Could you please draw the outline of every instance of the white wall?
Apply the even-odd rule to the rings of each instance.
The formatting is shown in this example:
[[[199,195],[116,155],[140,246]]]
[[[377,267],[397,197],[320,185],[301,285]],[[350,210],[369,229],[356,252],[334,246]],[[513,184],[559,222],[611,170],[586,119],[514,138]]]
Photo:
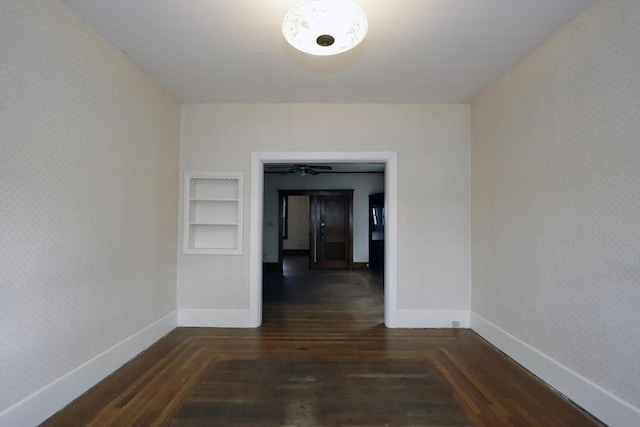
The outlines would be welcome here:
[[[181,170],[222,170],[243,171],[245,175],[244,220],[244,252],[242,256],[200,256],[178,255],[178,304],[180,309],[229,311],[241,316],[249,310],[249,215],[251,210],[250,171],[252,152],[313,151],[398,151],[398,305],[400,309],[418,311],[444,309],[469,310],[469,107],[465,105],[349,104],[201,104],[182,106],[181,139]]]
[[[278,262],[278,190],[290,190],[297,189],[318,190],[322,189],[331,190],[354,190],[353,211],[353,262],[368,262],[368,195],[384,191],[384,174],[380,173],[347,174],[341,173],[332,173],[301,177],[294,175],[265,174],[264,185],[264,223],[263,234],[264,262]]]
[[[640,404],[640,4],[635,0],[598,2],[471,103],[472,130],[472,311],[488,322],[637,408]],[[584,401],[584,405],[598,416],[604,416]],[[620,419],[608,420],[609,424],[622,425]]]
[[[84,392],[92,383],[167,331],[170,321],[153,330],[145,329],[176,310],[176,262],[178,183],[179,103],[83,24],[61,4],[55,1],[3,0],[0,6],[0,148],[0,231],[0,425],[35,425],[77,392]],[[116,356],[105,359],[110,348],[127,341]]]
[[[283,250],[309,250],[310,205],[310,196],[289,196],[287,199],[288,204],[287,213],[287,239],[283,239]],[[276,215],[275,222],[271,218],[269,224],[273,227],[278,228],[278,221],[277,198],[276,201]]]

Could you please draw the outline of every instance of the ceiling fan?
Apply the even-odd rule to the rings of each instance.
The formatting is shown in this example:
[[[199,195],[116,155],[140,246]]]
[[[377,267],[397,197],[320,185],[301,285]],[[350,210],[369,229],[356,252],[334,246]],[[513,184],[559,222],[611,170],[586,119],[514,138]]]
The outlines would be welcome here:
[[[271,166],[270,165],[269,169],[274,170],[283,170],[281,175],[290,174],[297,174],[301,176],[305,176],[306,174],[317,175],[319,170],[332,170],[332,166],[320,165],[314,165],[298,164],[293,165]]]

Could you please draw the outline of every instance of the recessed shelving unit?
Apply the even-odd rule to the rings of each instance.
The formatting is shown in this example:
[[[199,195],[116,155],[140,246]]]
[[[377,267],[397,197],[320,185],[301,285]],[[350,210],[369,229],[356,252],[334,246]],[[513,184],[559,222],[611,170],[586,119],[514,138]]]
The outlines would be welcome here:
[[[184,179],[184,209],[183,238],[183,254],[189,254],[238,255],[242,253],[242,202],[243,174],[239,172],[186,172]]]

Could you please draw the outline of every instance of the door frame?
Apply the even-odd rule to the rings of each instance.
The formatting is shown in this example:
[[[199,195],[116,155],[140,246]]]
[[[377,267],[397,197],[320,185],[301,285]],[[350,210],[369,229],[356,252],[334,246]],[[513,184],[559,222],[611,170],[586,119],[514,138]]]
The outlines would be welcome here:
[[[263,216],[264,194],[264,165],[280,163],[385,163],[385,236],[386,240],[384,282],[384,322],[387,327],[397,327],[397,194],[398,186],[397,153],[393,152],[253,152],[251,158],[250,218],[249,231],[249,261],[250,265],[249,278],[249,324],[253,327],[259,327],[262,322],[262,277],[263,255]]]
[[[316,220],[312,211],[313,205],[313,201],[312,197],[317,196],[344,196],[349,198],[349,209],[348,228],[349,232],[348,251],[348,269],[353,269],[353,196],[354,190],[278,190],[278,216],[279,220],[278,233],[278,267],[279,271],[283,271],[283,232],[284,226],[283,221],[284,215],[282,210],[283,206],[283,198],[290,196],[310,196],[310,215],[309,228],[310,258],[314,252],[313,246],[314,230]],[[317,268],[317,266],[313,266],[310,260],[310,268]]]

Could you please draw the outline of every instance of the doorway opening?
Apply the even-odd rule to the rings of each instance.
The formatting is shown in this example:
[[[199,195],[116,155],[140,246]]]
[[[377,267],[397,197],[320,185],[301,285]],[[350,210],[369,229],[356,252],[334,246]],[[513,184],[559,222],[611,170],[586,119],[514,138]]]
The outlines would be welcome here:
[[[308,255],[308,267],[315,270],[324,269],[353,269],[353,190],[279,190],[278,215],[279,220],[278,235],[278,269],[282,271],[285,252],[291,254],[295,253]]]
[[[249,285],[250,309],[250,325],[257,327],[262,323],[262,286],[264,250],[263,241],[265,234],[270,232],[263,227],[264,213],[264,176],[265,166],[286,163],[303,164],[307,162],[336,164],[345,163],[384,163],[385,221],[384,285],[384,322],[387,327],[395,327],[397,315],[397,270],[396,266],[397,256],[397,154],[393,152],[270,152],[252,154],[250,199],[251,197],[250,222],[250,281]]]

